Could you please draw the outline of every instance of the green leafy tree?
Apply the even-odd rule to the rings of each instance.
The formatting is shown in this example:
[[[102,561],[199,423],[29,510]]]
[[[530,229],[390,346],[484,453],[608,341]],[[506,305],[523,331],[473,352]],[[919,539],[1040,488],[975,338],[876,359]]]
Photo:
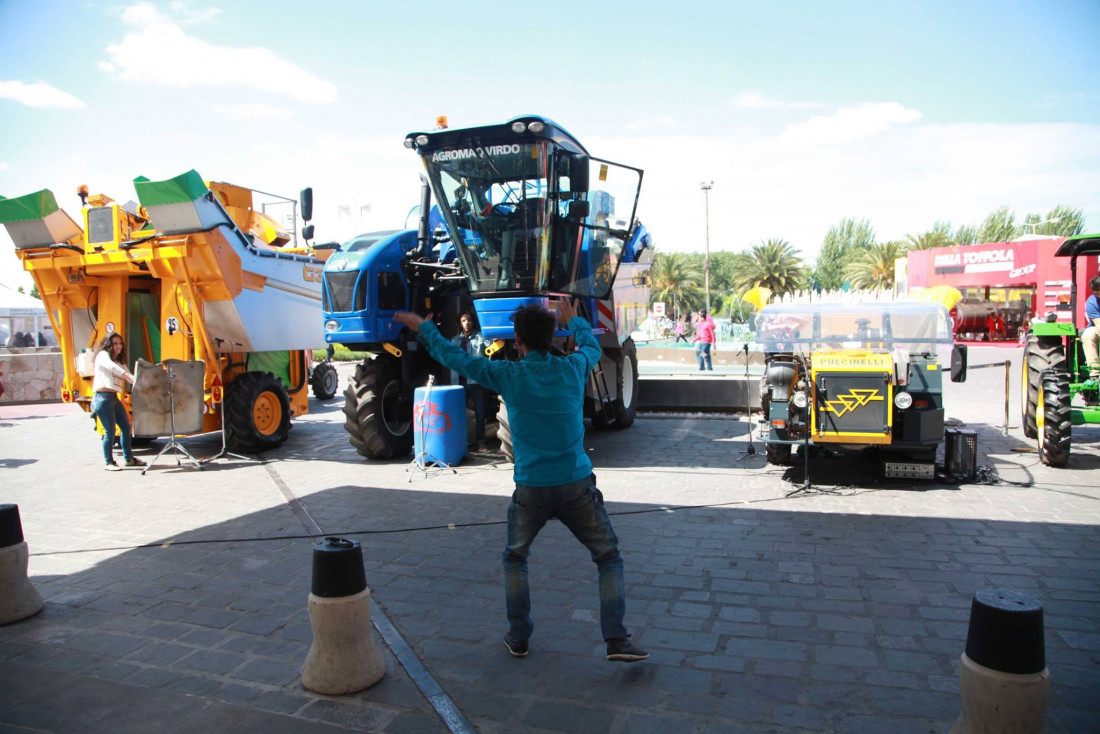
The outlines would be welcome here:
[[[949,235],[934,229],[917,235],[907,235],[905,239],[908,250],[921,250],[951,246],[954,243]]]
[[[651,302],[663,301],[674,310],[695,310],[703,307],[705,300],[702,284],[702,273],[692,256],[678,253],[663,253],[658,252],[655,256],[649,279],[651,290]]]
[[[908,248],[906,243],[901,240],[871,245],[868,249],[859,251],[854,259],[845,267],[845,275],[854,289],[871,289],[876,290],[893,288],[895,272],[895,261],[905,256]]]
[[[742,293],[757,285],[767,287],[776,295],[783,295],[800,289],[804,285],[807,268],[797,250],[785,240],[772,238],[752,247],[748,253],[744,269],[737,274],[736,286]]]
[[[975,225],[960,225],[956,230],[953,239],[956,244],[961,245],[967,245],[979,242],[979,228]]]
[[[37,288],[37,284],[33,284],[29,295],[37,299],[41,300],[41,297]]]
[[[875,234],[868,219],[857,220],[847,217],[830,229],[825,238],[812,275],[814,283],[822,289],[831,290],[839,289],[844,281],[844,270],[848,263],[852,261],[858,251],[867,249],[874,242]]]
[[[1026,216],[1020,234],[1035,234],[1059,237],[1071,237],[1082,233],[1084,228],[1084,217],[1082,209],[1076,209],[1060,203],[1044,216],[1035,212]]]
[[[977,231],[977,243],[1009,241],[1015,239],[1020,229],[1015,222],[1015,212],[1007,206],[1003,206],[989,213]]]

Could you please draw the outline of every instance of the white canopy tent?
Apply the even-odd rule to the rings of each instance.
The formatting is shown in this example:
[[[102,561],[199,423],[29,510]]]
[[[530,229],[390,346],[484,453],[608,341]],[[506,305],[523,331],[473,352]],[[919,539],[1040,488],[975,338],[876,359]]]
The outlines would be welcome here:
[[[44,303],[38,299],[14,290],[0,283],[0,346],[7,346],[9,339],[14,335],[19,333],[30,334],[38,345],[38,335],[42,334],[47,345],[57,345],[55,340]]]

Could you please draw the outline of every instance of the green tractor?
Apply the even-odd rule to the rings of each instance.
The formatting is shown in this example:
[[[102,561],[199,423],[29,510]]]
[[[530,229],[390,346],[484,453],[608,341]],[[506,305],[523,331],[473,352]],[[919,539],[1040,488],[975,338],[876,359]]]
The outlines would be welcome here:
[[[1100,396],[1095,381],[1089,381],[1089,370],[1084,355],[1077,323],[1084,315],[1078,311],[1077,284],[1077,262],[1079,257],[1100,255],[1100,234],[1074,236],[1066,239],[1054,254],[1059,257],[1070,257],[1071,280],[1070,301],[1071,322],[1053,321],[1053,314],[1031,323],[1027,332],[1022,373],[1022,393],[1023,429],[1026,436],[1037,440],[1038,452],[1043,464],[1058,467],[1065,466],[1070,458],[1073,425],[1100,424]]]

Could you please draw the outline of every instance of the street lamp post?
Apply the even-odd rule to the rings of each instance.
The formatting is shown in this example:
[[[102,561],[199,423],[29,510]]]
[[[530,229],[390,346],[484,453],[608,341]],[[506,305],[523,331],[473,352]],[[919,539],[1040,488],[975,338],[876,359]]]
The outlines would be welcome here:
[[[714,181],[705,181],[700,184],[700,189],[704,192],[705,198],[705,257],[704,262],[705,294],[706,310],[709,316],[711,311],[710,296],[710,258],[709,235],[709,192],[714,185]]]

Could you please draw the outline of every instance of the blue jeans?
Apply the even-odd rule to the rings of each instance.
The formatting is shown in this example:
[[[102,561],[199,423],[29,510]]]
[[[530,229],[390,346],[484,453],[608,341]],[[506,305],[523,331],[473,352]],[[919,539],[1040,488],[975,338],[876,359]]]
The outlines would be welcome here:
[[[108,465],[114,463],[112,452],[116,424],[118,426],[124,460],[128,462],[133,459],[131,444],[131,428],[125,408],[119,399],[117,393],[111,392],[96,392],[92,400],[92,411],[98,418],[104,430],[102,441],[102,447],[105,460]]]
[[[700,342],[696,348],[696,354],[699,366],[699,370],[704,370],[704,369],[712,371],[711,356],[711,343]],[[704,365],[704,359],[705,361],[705,368]]]
[[[531,636],[534,626],[530,617],[530,600],[527,559],[531,546],[539,532],[549,519],[557,518],[585,545],[598,568],[601,628],[604,639],[628,637],[623,622],[625,611],[625,587],[622,561],[618,548],[618,542],[603,503],[603,496],[596,486],[594,475],[573,483],[550,487],[534,487],[517,484],[508,512],[507,544],[503,556],[507,615],[512,639],[525,640]]]

